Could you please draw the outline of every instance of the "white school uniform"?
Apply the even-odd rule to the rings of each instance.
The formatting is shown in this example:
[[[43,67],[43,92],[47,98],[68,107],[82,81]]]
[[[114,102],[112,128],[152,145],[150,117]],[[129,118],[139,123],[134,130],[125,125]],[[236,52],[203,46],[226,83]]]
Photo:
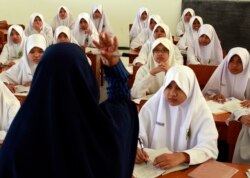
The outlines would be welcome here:
[[[186,8],[183,12],[181,18],[182,19],[178,22],[176,31],[176,35],[179,36],[183,35],[188,29],[189,27],[189,22],[185,22],[184,18],[187,13],[190,12],[193,17],[195,14],[194,10],[190,8]]]
[[[13,66],[6,71],[2,72],[0,75],[0,79],[4,82],[10,83],[16,85],[23,85],[27,83],[32,81],[35,70],[37,66],[38,65],[34,63],[29,60],[28,55],[32,48],[36,47],[41,48],[44,52],[46,48],[46,41],[43,35],[39,34],[33,34],[28,37],[25,46],[25,50],[23,57],[21,58],[19,63]]]
[[[222,94],[226,97],[233,97],[237,98],[241,100],[248,99],[250,99],[250,66],[249,59],[250,61],[249,53],[246,48],[237,47],[236,48],[232,48],[227,55],[220,65],[218,66],[202,91],[204,95],[211,96],[221,93]],[[243,66],[243,71],[240,73],[236,75],[231,73],[228,69],[228,65],[232,56],[233,56],[236,55],[240,56]]]
[[[72,15],[69,10],[66,6],[60,6],[57,11],[56,17],[55,15],[52,21],[51,26],[54,32],[56,28],[60,26],[66,26],[70,28],[71,29],[73,28],[75,20],[74,20]],[[66,11],[67,15],[68,16],[64,19],[61,19],[59,15],[61,9],[64,9]]]
[[[195,64],[214,65],[218,65],[222,62],[223,58],[223,53],[221,45],[218,37],[213,27],[209,24],[203,24],[200,28],[198,32],[198,36],[197,40],[194,40],[187,50],[187,63],[190,64]],[[199,43],[199,37],[204,34],[207,35],[211,41],[208,45],[204,46],[201,46]]]
[[[39,34],[43,35],[46,40],[47,44],[47,46],[51,45],[53,41],[53,31],[51,27],[45,22],[43,17],[42,14],[38,13],[35,13],[31,14],[28,27],[25,29],[25,33],[27,37],[33,34],[38,34],[38,33],[33,27],[33,23],[36,17],[39,17],[43,23],[42,28],[41,26],[41,30]]]
[[[13,25],[9,27],[7,34],[7,43],[5,44],[0,56],[0,62],[3,64],[7,64],[11,60],[17,63],[22,56],[23,54],[24,45],[26,40],[26,36],[25,35],[22,27],[18,25]],[[20,35],[21,39],[20,43],[17,44],[12,41],[10,36],[11,32],[14,29]]]
[[[167,147],[171,152],[184,152],[188,154],[190,158],[190,165],[198,164],[210,159],[216,159],[218,155],[217,140],[218,134],[213,117],[200,90],[200,88],[194,73],[189,67],[181,65],[176,65],[169,69],[166,75],[163,86],[159,90],[159,91],[146,102],[139,112],[140,126],[139,136],[143,141],[145,147],[155,149]],[[186,94],[187,98],[183,103],[177,106],[171,106],[165,98],[164,91],[171,81],[175,81],[182,91]]]
[[[135,78],[133,85],[131,89],[131,96],[134,98],[140,98],[144,96],[156,93],[161,86],[162,86],[165,75],[165,72],[160,72],[158,73],[154,76],[150,74],[151,69],[152,69],[159,65],[154,59],[153,56],[153,49],[159,44],[161,44],[165,46],[169,51],[169,59],[167,60],[168,66],[172,66],[176,64],[176,60],[174,57],[174,46],[172,42],[171,42],[166,38],[158,38],[153,42],[152,47],[150,54],[149,59],[147,59],[147,63],[140,67],[137,72]]]

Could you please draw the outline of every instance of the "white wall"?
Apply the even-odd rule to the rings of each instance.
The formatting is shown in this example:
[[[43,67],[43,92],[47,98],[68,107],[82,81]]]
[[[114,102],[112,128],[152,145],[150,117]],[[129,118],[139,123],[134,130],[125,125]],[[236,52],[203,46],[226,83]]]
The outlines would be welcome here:
[[[128,46],[129,39],[128,36],[128,24],[133,22],[136,12],[139,7],[147,7],[151,14],[159,14],[162,18],[165,23],[170,27],[172,34],[175,34],[177,24],[181,14],[181,0],[127,0],[98,0],[94,1],[74,0],[33,0],[1,0],[0,4],[0,20],[6,19],[9,24],[22,24],[27,25],[29,20],[29,16],[34,12],[38,12],[43,14],[44,18],[47,23],[50,23],[52,19],[55,15],[57,11],[58,6],[63,5],[67,6],[75,18],[82,12],[90,12],[93,5],[98,4],[102,4],[105,12],[108,16],[114,31],[118,37],[119,41],[119,46]]]

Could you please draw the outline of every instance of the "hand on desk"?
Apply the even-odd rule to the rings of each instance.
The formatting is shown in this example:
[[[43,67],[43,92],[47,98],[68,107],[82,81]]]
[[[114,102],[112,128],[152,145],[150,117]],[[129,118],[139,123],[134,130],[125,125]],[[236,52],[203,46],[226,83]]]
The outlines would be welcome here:
[[[135,162],[137,163],[135,164],[140,164],[148,161],[149,159],[149,155],[146,153],[148,152],[146,152],[140,148],[137,148],[136,158]]]
[[[226,100],[225,96],[222,94],[216,94],[216,95],[212,97],[212,101],[213,100],[216,102],[220,103],[224,103]]]
[[[9,90],[13,93],[15,93],[16,90],[14,84],[9,84],[5,82],[4,83]]]
[[[249,108],[250,106],[250,100],[246,100],[241,102],[242,107],[246,107]]]

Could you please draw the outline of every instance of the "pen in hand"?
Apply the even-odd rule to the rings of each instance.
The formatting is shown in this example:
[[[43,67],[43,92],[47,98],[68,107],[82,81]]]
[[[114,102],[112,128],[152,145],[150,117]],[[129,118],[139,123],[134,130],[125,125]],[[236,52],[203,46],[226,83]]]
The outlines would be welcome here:
[[[144,147],[144,146],[141,138],[139,136],[138,139],[141,149],[142,153],[144,153],[144,149],[143,151]],[[147,164],[147,160],[143,161]]]

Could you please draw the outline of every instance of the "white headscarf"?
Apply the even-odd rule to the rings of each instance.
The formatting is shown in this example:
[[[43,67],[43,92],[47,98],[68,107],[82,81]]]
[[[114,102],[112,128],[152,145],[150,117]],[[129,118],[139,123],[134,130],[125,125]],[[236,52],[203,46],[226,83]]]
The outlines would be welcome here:
[[[161,148],[166,147],[173,152],[186,151],[190,156],[190,164],[196,164],[211,158],[216,158],[218,153],[217,147],[217,139],[218,135],[211,111],[210,111],[202,94],[198,83],[194,73],[189,67],[181,65],[175,65],[169,69],[166,75],[163,86],[159,89],[157,93],[146,102],[140,111],[139,115],[140,123],[140,137],[144,140],[145,147],[154,148]],[[166,88],[173,80],[185,94],[187,98],[184,102],[177,106],[171,106],[166,99],[164,92]]]
[[[189,23],[189,27],[187,31],[184,35],[188,36],[187,37],[187,46],[188,46],[193,43],[191,42],[194,41],[198,39],[198,32],[193,29],[193,24],[196,19],[198,20],[201,26],[203,25],[203,21],[201,17],[199,16],[194,16],[190,19]]]
[[[250,90],[248,82],[249,82],[250,76],[250,61],[249,63],[250,58],[249,53],[246,48],[236,47],[231,49],[225,58],[222,62],[217,68],[212,75],[204,89],[202,91],[204,95],[208,94],[208,95],[221,93],[226,97],[233,97],[237,98],[241,100],[246,99],[250,99],[250,96],[246,96],[247,90]],[[230,60],[234,55],[238,55],[241,59],[243,66],[243,71],[240,73],[236,75],[231,73],[228,68],[228,63],[229,65]]]
[[[75,38],[71,35],[71,31],[70,31],[69,27],[65,26],[58,26],[55,31],[54,35],[53,44],[56,44],[57,42],[58,36],[62,33],[66,34],[66,35],[71,43],[73,43],[78,44]]]
[[[192,16],[196,15],[195,14],[194,10],[190,8],[186,8],[186,10],[185,8],[182,14],[181,19],[178,25],[177,32],[176,31],[177,35],[177,36],[181,36],[183,34],[188,30],[189,26],[189,22],[185,22],[185,18],[184,20],[186,14],[189,12],[191,15]]]
[[[46,41],[43,35],[39,34],[33,34],[28,37],[26,42],[24,52],[25,50],[23,57],[21,58],[19,63],[13,66],[6,71],[2,72],[0,75],[0,77],[4,83],[5,82],[10,83],[18,85],[22,84],[23,85],[27,83],[32,81],[33,75],[37,66],[38,65],[34,63],[29,60],[28,55],[32,48],[36,47],[41,48],[44,52],[46,48]]]

